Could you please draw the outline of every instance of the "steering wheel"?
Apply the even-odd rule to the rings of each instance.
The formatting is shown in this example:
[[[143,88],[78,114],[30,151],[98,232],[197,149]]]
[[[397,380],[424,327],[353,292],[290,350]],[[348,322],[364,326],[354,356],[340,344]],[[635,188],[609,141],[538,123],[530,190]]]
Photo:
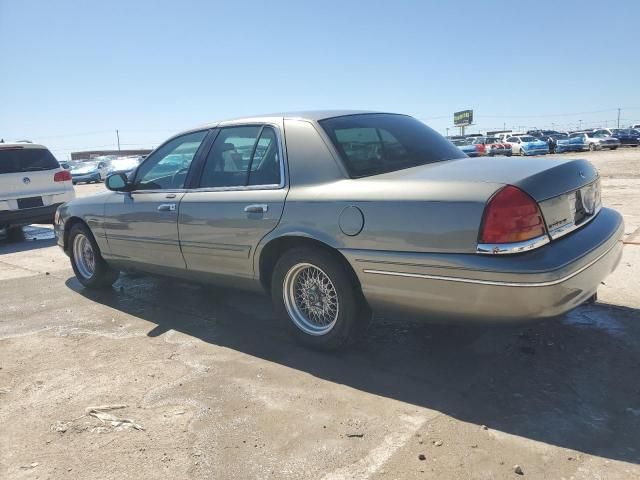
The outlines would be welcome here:
[[[172,177],[171,180],[171,187],[174,188],[175,188],[176,180],[178,176],[184,173],[188,172],[189,168],[187,167],[183,167],[175,172]]]

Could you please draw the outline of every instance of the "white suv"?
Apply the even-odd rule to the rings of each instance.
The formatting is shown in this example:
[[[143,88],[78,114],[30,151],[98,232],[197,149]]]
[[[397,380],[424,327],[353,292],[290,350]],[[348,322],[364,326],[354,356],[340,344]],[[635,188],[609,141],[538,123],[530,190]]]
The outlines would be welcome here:
[[[0,232],[12,226],[18,226],[36,223],[53,223],[55,213],[58,206],[73,199],[75,195],[70,172],[61,168],[58,162],[48,149],[44,146],[30,143],[0,143]]]

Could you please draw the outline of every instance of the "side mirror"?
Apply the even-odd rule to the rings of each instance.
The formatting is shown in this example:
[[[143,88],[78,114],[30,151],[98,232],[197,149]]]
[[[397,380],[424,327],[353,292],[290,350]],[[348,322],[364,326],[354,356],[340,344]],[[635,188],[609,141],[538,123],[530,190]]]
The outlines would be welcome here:
[[[118,173],[110,175],[106,178],[105,184],[106,188],[112,191],[126,191],[129,189],[130,185],[129,181],[127,177],[124,173]]]

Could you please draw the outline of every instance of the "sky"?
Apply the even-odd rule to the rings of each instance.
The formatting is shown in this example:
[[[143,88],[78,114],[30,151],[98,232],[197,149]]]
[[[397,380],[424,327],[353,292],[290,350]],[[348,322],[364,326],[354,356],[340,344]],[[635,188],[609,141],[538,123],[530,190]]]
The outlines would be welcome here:
[[[640,122],[640,1],[620,0],[614,2],[565,0],[525,2],[462,0],[451,1],[369,0],[263,1],[136,0],[82,1],[60,0],[0,0],[0,138],[11,140],[29,139],[47,145],[61,161],[72,151],[116,147],[116,128],[123,148],[155,147],[173,133],[218,119],[270,112],[315,109],[364,109],[412,114],[442,133],[454,134],[453,111],[474,109],[475,124],[467,130],[543,128],[569,129],[616,125],[619,107],[622,126]]]

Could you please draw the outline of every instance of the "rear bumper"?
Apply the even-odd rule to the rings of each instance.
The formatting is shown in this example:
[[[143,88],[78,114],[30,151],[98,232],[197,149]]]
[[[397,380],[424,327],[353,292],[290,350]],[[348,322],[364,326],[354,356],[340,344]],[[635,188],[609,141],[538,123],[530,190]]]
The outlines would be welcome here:
[[[451,321],[493,323],[508,323],[553,317],[564,313],[581,304],[596,292],[602,280],[617,267],[622,253],[622,238],[624,226],[621,216],[613,210],[603,209],[594,220],[582,228],[537,250],[521,254],[493,256],[469,254],[428,254],[360,251],[346,250],[342,252],[350,262],[359,278],[365,296],[374,310],[395,312],[422,317],[434,322]]]
[[[0,211],[0,226],[7,225],[27,225],[35,223],[53,223],[55,213],[60,203],[50,205],[41,207],[40,207],[17,210],[10,210]]]

